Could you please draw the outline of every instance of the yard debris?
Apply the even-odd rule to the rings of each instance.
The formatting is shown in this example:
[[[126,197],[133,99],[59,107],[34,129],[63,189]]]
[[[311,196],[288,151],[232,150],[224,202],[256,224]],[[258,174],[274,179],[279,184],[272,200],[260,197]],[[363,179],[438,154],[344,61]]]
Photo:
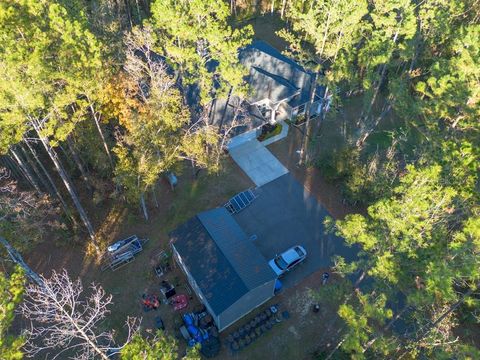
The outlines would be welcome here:
[[[170,302],[176,312],[177,311],[182,310],[188,306],[188,299],[187,295],[181,294],[173,296]]]
[[[171,255],[164,250],[160,250],[158,253],[153,256],[153,268],[155,273],[157,277],[161,278],[166,273],[170,272],[171,270],[171,266],[169,260]]]
[[[183,319],[184,325],[180,327],[180,332],[187,342],[189,346],[195,346],[196,344],[200,344],[200,351],[205,357],[210,358],[216,356],[220,350],[220,341],[218,338],[218,332],[211,317],[204,308],[200,311],[183,314]]]
[[[150,295],[143,294],[142,298],[143,300],[143,307],[145,312],[147,312],[151,310],[157,310],[160,305],[160,303],[157,296],[155,295],[150,294]]]

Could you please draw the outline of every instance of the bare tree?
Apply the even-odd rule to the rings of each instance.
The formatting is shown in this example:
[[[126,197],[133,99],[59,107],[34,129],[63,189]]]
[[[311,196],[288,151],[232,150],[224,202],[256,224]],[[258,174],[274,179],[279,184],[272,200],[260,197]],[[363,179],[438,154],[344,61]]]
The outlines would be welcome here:
[[[8,233],[16,239],[15,245],[22,249],[30,247],[32,242],[40,240],[48,234],[49,238],[53,236],[57,230],[66,228],[60,218],[58,207],[47,194],[40,194],[32,190],[24,190],[20,189],[16,181],[12,179],[10,170],[0,167],[0,233],[5,223],[7,225]]]
[[[155,98],[155,91],[160,94],[170,90],[175,83],[174,79],[167,75],[167,65],[159,55],[154,52],[155,44],[153,29],[149,26],[135,29],[125,37],[126,59],[124,66],[125,71],[129,74],[130,78],[136,83],[139,89],[139,93],[144,103],[148,103],[152,98]]]
[[[19,310],[31,323],[30,328],[25,331],[26,344],[24,349],[29,356],[33,356],[53,350],[58,352],[51,357],[53,359],[64,358],[68,355],[73,359],[90,359],[99,358],[108,360],[112,352],[119,352],[123,346],[115,345],[112,331],[102,331],[98,329],[99,325],[109,313],[108,305],[112,303],[112,296],[106,294],[103,288],[92,283],[90,287],[91,293],[87,295],[83,293],[83,287],[80,279],[72,281],[66,271],[58,273],[53,271],[52,276],[48,279],[40,275],[42,284],[29,284],[26,288],[26,297]],[[128,330],[128,335],[125,344],[129,342],[138,325],[136,318],[128,318],[126,323]]]

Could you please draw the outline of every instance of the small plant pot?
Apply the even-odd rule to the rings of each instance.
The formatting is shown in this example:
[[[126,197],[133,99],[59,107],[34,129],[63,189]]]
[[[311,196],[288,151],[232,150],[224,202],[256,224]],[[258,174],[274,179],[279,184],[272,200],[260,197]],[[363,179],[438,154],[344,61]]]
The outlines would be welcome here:
[[[244,336],[246,332],[244,327],[241,327],[237,330],[240,336],[241,337],[243,337]]]

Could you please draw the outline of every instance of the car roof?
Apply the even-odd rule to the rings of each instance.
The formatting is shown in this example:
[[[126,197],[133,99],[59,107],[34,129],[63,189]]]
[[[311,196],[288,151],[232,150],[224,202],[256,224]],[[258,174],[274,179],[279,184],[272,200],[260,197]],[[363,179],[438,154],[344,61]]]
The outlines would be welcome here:
[[[298,246],[295,246],[291,248],[282,253],[281,255],[286,262],[290,264],[292,262],[300,258],[300,257],[295,249]]]

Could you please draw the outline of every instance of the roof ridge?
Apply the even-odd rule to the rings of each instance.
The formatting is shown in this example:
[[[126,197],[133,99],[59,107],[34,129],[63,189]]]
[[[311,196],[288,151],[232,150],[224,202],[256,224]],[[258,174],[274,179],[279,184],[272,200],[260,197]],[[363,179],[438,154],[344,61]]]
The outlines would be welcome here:
[[[287,87],[289,87],[298,91],[300,89],[297,87],[288,80],[282,76],[277,74],[272,73],[264,69],[257,66],[252,66],[252,69],[266,76],[270,77],[276,81],[280,83],[280,85]]]
[[[227,260],[238,275],[244,285],[249,289],[258,286],[258,284],[254,285],[252,281],[252,275],[247,272],[253,270],[242,264],[234,262],[232,260],[242,255],[238,252],[240,248],[253,250],[252,257],[254,253],[261,257],[261,255],[253,244],[249,242],[248,237],[240,225],[225,208],[221,207],[197,214],[197,217],[217,247]],[[220,228],[226,231],[233,236],[228,238],[235,240],[229,243],[231,244],[218,242],[218,233],[214,233],[213,230]],[[225,217],[223,217],[221,222],[217,221],[221,218],[217,216],[215,222],[209,220],[209,217],[205,214],[210,214],[215,210],[219,212],[224,212]],[[233,245],[232,248],[237,251],[228,252],[228,245]],[[235,227],[236,232],[228,231],[232,229],[231,224]],[[270,269],[267,263],[265,263],[265,268]],[[246,261],[255,259],[249,258]],[[237,236],[240,235],[241,239]]]

